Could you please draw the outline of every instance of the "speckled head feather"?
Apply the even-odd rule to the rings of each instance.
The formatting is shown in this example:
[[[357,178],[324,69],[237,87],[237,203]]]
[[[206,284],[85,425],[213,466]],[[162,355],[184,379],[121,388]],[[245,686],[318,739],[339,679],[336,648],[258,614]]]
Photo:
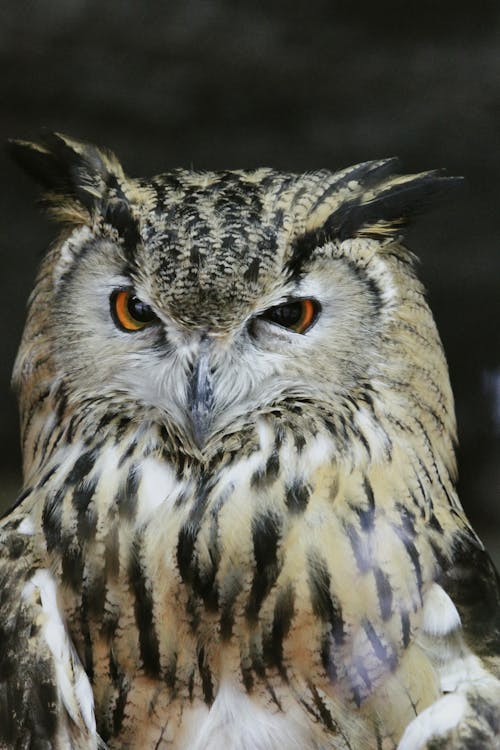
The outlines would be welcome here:
[[[459,181],[436,172],[402,176],[395,160],[367,162],[335,173],[324,170],[298,175],[271,170],[200,172],[177,169],[150,179],[130,179],[112,154],[55,134],[38,145],[14,141],[15,158],[44,185],[52,214],[64,225],[60,238],[46,255],[33,292],[14,377],[21,405],[25,488],[1,527],[0,580],[7,594],[0,599],[0,642],[11,671],[0,673],[0,716],[15,716],[10,724],[0,721],[0,746],[97,747],[213,750],[225,746],[240,750],[401,750],[491,748],[498,738],[500,597],[493,567],[463,512],[455,490],[455,418],[446,363],[435,325],[401,234],[407,221]],[[39,685],[49,686],[45,701],[37,698]]]
[[[320,171],[298,176],[264,169],[249,172],[231,171],[218,173],[177,170],[147,181],[128,178],[114,155],[54,133],[40,145],[17,141],[11,142],[11,150],[22,166],[44,185],[52,214],[63,223],[100,225],[105,233],[110,227],[118,233],[132,271],[154,278],[160,294],[165,287],[187,325],[229,326],[238,306],[240,315],[254,311],[260,298],[281,283],[284,270],[296,276],[307,262],[314,260],[314,250],[325,245],[362,236],[394,237],[408,220],[436,197],[461,182],[433,171],[404,177],[397,174],[398,160],[368,162],[338,173]]]

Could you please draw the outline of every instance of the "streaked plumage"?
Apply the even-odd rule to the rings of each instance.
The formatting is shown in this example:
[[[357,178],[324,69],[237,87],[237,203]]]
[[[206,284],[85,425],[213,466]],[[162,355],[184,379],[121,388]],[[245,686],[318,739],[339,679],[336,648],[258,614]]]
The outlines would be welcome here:
[[[394,161],[368,162],[337,173],[286,174],[269,170],[202,173],[177,170],[149,180],[128,179],[113,155],[57,134],[39,144],[13,143],[16,158],[46,187],[49,209],[63,225],[62,236],[43,259],[13,377],[20,397],[25,485],[21,498],[4,519],[0,539],[0,747],[109,748],[360,750],[495,748],[500,746],[500,608],[498,576],[465,516],[455,491],[455,421],[447,368],[436,328],[400,233],[408,218],[456,181],[434,172],[399,177]],[[298,313],[313,323],[299,333]]]

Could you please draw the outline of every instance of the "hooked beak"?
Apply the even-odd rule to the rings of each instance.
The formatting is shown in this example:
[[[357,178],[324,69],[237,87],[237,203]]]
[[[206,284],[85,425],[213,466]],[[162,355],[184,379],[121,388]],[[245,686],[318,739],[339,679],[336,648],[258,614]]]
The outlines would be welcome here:
[[[199,448],[203,447],[211,426],[212,420],[212,412],[214,401],[214,397],[212,383],[212,378],[208,358],[206,352],[201,352],[196,363],[188,384],[187,403],[191,418],[193,434],[196,443]]]

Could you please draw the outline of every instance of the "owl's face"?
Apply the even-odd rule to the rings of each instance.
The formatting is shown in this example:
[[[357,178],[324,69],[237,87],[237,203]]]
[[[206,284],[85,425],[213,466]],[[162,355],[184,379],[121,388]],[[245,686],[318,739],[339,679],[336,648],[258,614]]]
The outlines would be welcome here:
[[[115,159],[94,148],[56,137],[41,159],[59,164],[54,211],[71,227],[46,260],[51,279],[42,332],[49,346],[53,381],[62,384],[69,403],[106,403],[136,419],[175,423],[185,445],[197,450],[223,433],[239,429],[264,413],[292,410],[303,403],[319,414],[341,413],[349,404],[395,382],[408,382],[414,359],[401,337],[401,317],[412,303],[426,309],[408,255],[398,244],[397,230],[412,207],[407,205],[440,188],[443,180],[432,173],[405,178],[392,176],[393,162],[372,162],[337,173],[318,172],[300,176],[265,169],[252,172],[197,173],[179,170],[147,181],[127,179]],[[430,348],[429,371],[442,366],[442,355]],[[27,165],[43,178],[39,150],[36,165]],[[21,352],[18,372],[27,370],[25,353]],[[431,317],[425,323],[436,339]],[[31,315],[40,301],[35,294]]]
[[[266,223],[257,223],[246,206],[229,205],[228,217],[219,216],[217,192],[214,197],[195,182],[186,186],[186,209],[178,208],[166,190],[159,215],[151,210],[142,218],[141,241],[128,256],[118,238],[84,227],[73,232],[57,265],[52,337],[56,367],[70,382],[74,401],[120,397],[121,401],[133,405],[139,415],[153,412],[156,419],[176,420],[181,430],[201,444],[216,432],[287,401],[311,400],[334,405],[342,394],[347,395],[377,372],[380,324],[379,295],[367,276],[343,257],[342,243],[328,242],[297,267],[289,267],[298,227],[284,228],[274,209]],[[241,175],[226,175],[213,181],[237,194],[246,188]],[[255,191],[255,199],[269,200],[266,190]],[[371,241],[357,240],[367,246]]]

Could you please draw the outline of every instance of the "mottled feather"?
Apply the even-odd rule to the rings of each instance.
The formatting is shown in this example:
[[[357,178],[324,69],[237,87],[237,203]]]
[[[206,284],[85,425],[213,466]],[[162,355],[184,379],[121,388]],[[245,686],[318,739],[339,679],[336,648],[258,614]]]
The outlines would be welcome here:
[[[456,493],[455,418],[446,362],[436,328],[401,233],[407,221],[458,181],[435,171],[400,176],[396,160],[368,162],[334,173],[324,170],[298,175],[270,170],[210,172],[174,170],[148,180],[128,178],[114,155],[62,135],[50,135],[40,145],[14,141],[11,147],[20,164],[43,184],[52,215],[64,226],[59,240],[46,254],[33,292],[14,375],[21,411],[25,489],[3,521],[1,562],[0,747],[25,747],[194,748],[356,750],[493,749],[499,738],[499,586],[496,571],[465,517]],[[125,291],[129,316],[141,325],[131,329],[121,324],[115,301]],[[303,331],[295,324],[304,299],[311,319]]]

